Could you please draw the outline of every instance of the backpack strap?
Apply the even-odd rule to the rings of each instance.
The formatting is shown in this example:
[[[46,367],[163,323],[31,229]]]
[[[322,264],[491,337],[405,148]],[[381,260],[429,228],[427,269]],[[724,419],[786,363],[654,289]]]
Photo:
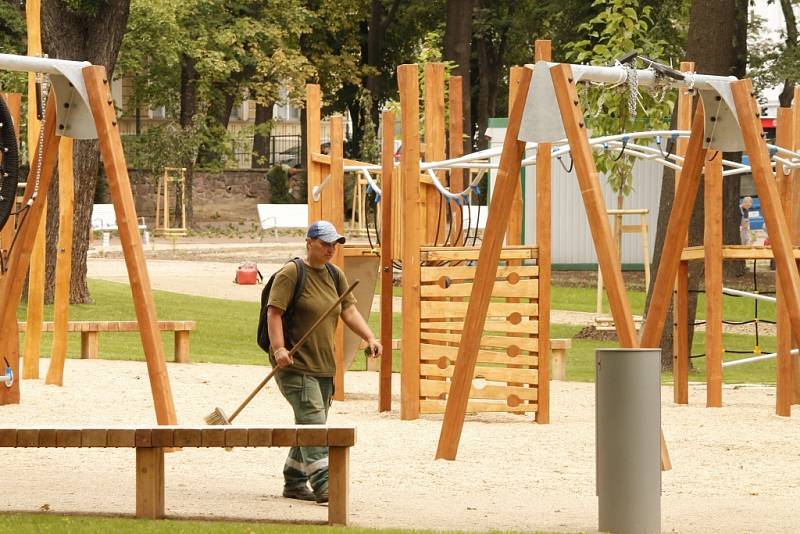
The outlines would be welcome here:
[[[297,272],[297,278],[291,301],[286,311],[292,310],[298,302],[303,292],[305,281],[305,276],[304,261],[300,258],[296,257],[290,260],[295,264]]]
[[[342,292],[340,286],[340,278],[338,269],[330,263],[326,263],[325,265],[328,271],[334,282],[334,283],[338,297],[339,295],[340,297]]]

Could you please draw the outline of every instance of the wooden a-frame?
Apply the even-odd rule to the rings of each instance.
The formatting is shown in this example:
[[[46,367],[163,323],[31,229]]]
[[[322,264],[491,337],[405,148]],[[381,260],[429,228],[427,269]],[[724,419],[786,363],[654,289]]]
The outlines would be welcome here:
[[[123,253],[129,278],[149,375],[157,422],[166,425],[176,424],[177,420],[157,321],[155,305],[138,228],[134,202],[108,78],[103,66],[88,66],[82,69],[89,104],[94,122],[116,216]],[[31,204],[25,221],[18,231],[17,242],[10,255],[8,272],[0,279],[0,339],[7,340],[12,329],[16,332],[16,311],[20,301],[22,288],[30,260],[36,230],[44,214],[44,201],[56,168],[60,137],[57,132],[65,126],[57,124],[56,106],[70,104],[57,102],[54,92],[48,98],[41,155],[37,149],[34,161],[42,160],[39,181],[39,198]],[[10,390],[0,392],[0,404],[19,403],[19,386],[17,382]],[[12,348],[4,340],[3,353],[12,356],[9,361],[17,377],[19,361]],[[25,202],[30,198],[36,170],[32,167],[25,195]]]

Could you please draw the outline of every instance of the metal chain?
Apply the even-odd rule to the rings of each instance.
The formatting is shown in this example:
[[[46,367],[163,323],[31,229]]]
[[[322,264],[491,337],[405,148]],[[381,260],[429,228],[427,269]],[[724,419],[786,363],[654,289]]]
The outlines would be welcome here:
[[[32,205],[38,194],[39,190],[43,156],[44,135],[46,119],[46,111],[42,116],[38,138],[37,151],[36,168],[33,193],[32,194],[28,201],[28,206]],[[46,110],[50,83],[49,76],[45,75],[42,84],[42,108]]]

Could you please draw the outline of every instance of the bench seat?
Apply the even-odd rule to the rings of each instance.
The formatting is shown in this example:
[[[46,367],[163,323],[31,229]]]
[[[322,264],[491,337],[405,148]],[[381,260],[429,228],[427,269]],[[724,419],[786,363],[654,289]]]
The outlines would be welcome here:
[[[139,332],[139,321],[67,321],[67,332],[81,332],[81,358],[87,359],[94,359],[98,357],[99,351],[98,333],[103,332]],[[189,333],[196,328],[196,321],[156,321],[160,331],[173,331],[175,335],[174,340],[174,348],[175,362],[182,363],[189,363]],[[51,321],[42,322],[42,332],[55,332],[55,323]],[[19,321],[18,326],[18,332],[27,332],[27,322]]]
[[[328,524],[346,525],[348,518],[349,492],[349,448],[356,443],[356,428],[351,426],[293,425],[268,427],[206,426],[76,427],[0,428],[0,447],[31,448],[136,448],[136,516],[154,519],[163,518],[165,514],[164,489],[164,449],[193,448],[329,446],[329,497]]]

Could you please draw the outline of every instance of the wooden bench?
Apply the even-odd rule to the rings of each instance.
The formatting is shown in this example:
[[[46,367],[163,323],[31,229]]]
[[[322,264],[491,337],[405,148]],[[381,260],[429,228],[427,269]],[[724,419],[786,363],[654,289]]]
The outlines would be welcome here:
[[[118,230],[116,215],[113,204],[94,204],[91,216],[91,229],[94,231],[109,232]],[[140,231],[147,229],[144,218],[140,216],[137,225]]]
[[[98,336],[99,332],[139,332],[139,325],[137,321],[68,321],[67,326],[67,332],[81,332],[81,358],[87,359],[94,359],[98,357],[99,349]],[[174,350],[175,362],[182,363],[189,363],[189,336],[191,331],[195,329],[196,321],[157,321],[159,331],[174,331]],[[42,323],[42,332],[55,332],[55,322],[48,321]],[[18,332],[25,332],[27,328],[27,322],[18,322]]]
[[[308,225],[308,204],[257,204],[257,210],[261,231],[261,240],[263,241],[264,232],[272,227],[276,239],[278,236],[278,228],[295,228],[306,229]]]
[[[571,339],[551,339],[550,342],[551,364],[551,380],[565,381],[566,357],[566,353],[567,349],[571,348]]]
[[[321,425],[303,425],[305,426],[260,427],[209,426],[197,427],[164,426],[113,428],[0,428],[0,447],[39,448],[136,448],[136,517],[157,519],[165,517],[165,492],[164,455],[165,449],[200,447],[268,447],[329,446],[329,495],[328,524],[346,525],[348,520],[349,490],[349,448],[356,442],[356,429],[352,427],[329,427]],[[207,468],[209,477],[216,468],[212,466]]]

